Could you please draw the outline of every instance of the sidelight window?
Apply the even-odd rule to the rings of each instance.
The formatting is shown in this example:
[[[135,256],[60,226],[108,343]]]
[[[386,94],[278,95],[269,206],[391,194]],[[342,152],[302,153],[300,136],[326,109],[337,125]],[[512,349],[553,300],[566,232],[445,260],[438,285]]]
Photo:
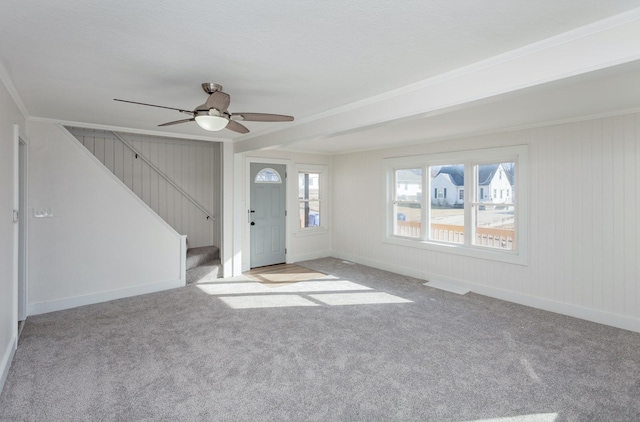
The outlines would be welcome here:
[[[301,228],[312,227],[320,227],[320,173],[310,172],[298,172],[298,194],[299,204],[300,226]]]

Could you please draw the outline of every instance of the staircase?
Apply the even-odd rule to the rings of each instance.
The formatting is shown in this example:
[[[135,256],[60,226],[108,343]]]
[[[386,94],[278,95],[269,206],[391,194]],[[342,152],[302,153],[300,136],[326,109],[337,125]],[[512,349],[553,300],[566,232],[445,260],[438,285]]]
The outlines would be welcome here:
[[[205,282],[220,277],[222,273],[221,268],[221,262],[219,256],[219,248],[215,246],[205,246],[201,247],[190,248],[187,250],[186,265],[186,283],[188,284],[200,282]]]

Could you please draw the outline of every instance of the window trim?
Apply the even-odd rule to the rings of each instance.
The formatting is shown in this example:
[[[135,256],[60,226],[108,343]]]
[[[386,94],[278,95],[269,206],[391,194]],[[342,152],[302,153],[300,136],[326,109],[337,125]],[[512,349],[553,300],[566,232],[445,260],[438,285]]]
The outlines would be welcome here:
[[[295,197],[296,205],[294,209],[296,214],[295,223],[295,227],[293,232],[296,236],[303,235],[323,234],[328,232],[330,223],[329,219],[330,213],[328,194],[329,190],[328,170],[328,166],[322,165],[300,164],[295,166]],[[301,201],[297,193],[299,188],[298,183],[299,173],[315,173],[319,174],[319,182],[318,200],[320,207],[320,226],[300,227],[299,212],[299,206]]]
[[[262,184],[282,184],[283,182],[282,178],[281,177],[277,171],[270,167],[267,167],[259,171],[254,180],[253,183]],[[276,175],[277,180],[258,180],[259,176],[263,173],[268,173],[266,172],[270,172]]]
[[[529,197],[528,186],[528,146],[513,146],[473,150],[469,150],[407,157],[387,158],[383,160],[386,192],[384,196],[385,206],[383,243],[428,250],[521,265],[528,265],[528,201]],[[426,235],[421,239],[402,237],[393,234],[393,196],[396,170],[412,168],[423,168],[423,192],[432,192],[428,167],[433,166],[450,164],[454,162],[464,164],[465,172],[464,202],[471,205],[475,189],[471,185],[474,178],[471,174],[475,165],[506,162],[514,162],[516,167],[516,185],[517,193],[515,203],[516,220],[515,224],[516,242],[514,250],[506,250],[492,249],[478,245],[473,245],[473,241],[463,245],[446,243],[425,239]],[[430,195],[423,195],[422,203],[423,213],[423,221],[429,222],[429,207]],[[470,227],[471,207],[468,212],[465,207],[465,228]],[[428,231],[423,223],[422,227],[424,232]]]

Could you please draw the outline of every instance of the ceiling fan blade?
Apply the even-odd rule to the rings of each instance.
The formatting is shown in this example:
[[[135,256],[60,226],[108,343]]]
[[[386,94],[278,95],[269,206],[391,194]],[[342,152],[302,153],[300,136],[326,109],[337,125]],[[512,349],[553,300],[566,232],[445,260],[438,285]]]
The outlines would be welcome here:
[[[232,118],[237,118],[242,121],[270,122],[294,121],[294,117],[292,116],[275,114],[261,113],[253,113],[237,112],[232,113]]]
[[[125,100],[119,99],[113,99],[116,101],[128,103],[141,105],[154,107],[167,109],[174,110],[184,113],[191,114],[193,114],[193,111],[185,110],[176,108],[157,105],[144,103]]]
[[[185,119],[174,121],[169,122],[158,125],[159,127],[163,126],[167,126],[184,123],[195,121],[195,118],[191,118],[189,119]]]
[[[207,109],[215,108],[222,113],[226,111],[230,103],[230,96],[222,91],[215,91],[209,96],[205,104]]]
[[[231,120],[230,119],[226,127],[225,128],[242,134],[249,133],[249,129],[247,128],[243,125],[235,121]]]

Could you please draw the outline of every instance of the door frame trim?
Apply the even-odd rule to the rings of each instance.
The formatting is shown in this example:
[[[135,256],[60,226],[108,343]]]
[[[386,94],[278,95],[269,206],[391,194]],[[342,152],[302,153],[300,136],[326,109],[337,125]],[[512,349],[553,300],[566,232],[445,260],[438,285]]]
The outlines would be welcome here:
[[[28,229],[29,225],[28,200],[28,173],[29,153],[28,144],[25,138],[19,134],[18,156],[19,164],[19,196],[22,195],[22,201],[18,200],[20,215],[18,225],[18,236],[22,238],[22,242],[18,241],[18,317],[19,321],[25,321],[28,314],[28,247]]]
[[[28,142],[23,135],[18,124],[13,124],[13,160],[14,164],[13,173],[13,209],[18,211],[18,221],[14,223],[13,240],[13,285],[14,289],[13,312],[16,319],[13,327],[16,343],[19,335],[17,322],[25,320],[28,315],[27,306],[28,285],[27,281],[28,255],[28,170],[29,157]],[[23,202],[19,201],[22,195]],[[19,241],[22,236],[22,242]]]
[[[250,267],[251,242],[249,226],[249,214],[251,181],[250,172],[251,163],[259,163],[275,165],[285,165],[287,175],[292,175],[293,167],[293,161],[280,159],[257,157],[250,157],[246,156],[244,162],[244,167],[243,171],[244,177],[243,189],[244,189],[243,201],[240,211],[246,215],[241,218],[243,223],[242,262],[242,272],[248,271]],[[290,264],[290,257],[292,251],[288,250],[291,244],[291,219],[293,213],[289,212],[291,209],[292,194],[296,189],[295,185],[291,184],[295,182],[295,177],[286,177],[286,192],[285,205],[287,212],[287,216],[285,222],[285,246],[287,250],[285,254],[285,262]]]

